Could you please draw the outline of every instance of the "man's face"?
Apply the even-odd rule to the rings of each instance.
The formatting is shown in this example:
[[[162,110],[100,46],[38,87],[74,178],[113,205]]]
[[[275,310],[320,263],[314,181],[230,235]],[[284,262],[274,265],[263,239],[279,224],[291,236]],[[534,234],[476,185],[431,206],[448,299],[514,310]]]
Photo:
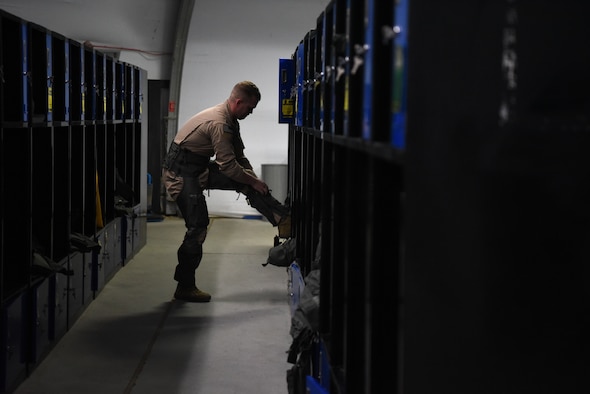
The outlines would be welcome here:
[[[241,120],[245,118],[252,113],[259,101],[253,98],[251,99],[238,99],[236,109],[236,115],[237,119]]]

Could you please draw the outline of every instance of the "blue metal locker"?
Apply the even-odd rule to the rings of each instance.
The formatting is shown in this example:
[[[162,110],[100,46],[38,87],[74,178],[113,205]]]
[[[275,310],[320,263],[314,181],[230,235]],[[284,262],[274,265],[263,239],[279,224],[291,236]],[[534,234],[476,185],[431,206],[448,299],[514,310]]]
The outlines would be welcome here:
[[[136,90],[136,103],[137,101],[136,108],[136,117],[137,121],[142,119],[142,114],[143,94],[142,84],[143,76],[143,70],[137,67],[136,72],[136,81],[137,85]]]
[[[30,63],[28,76],[29,78],[30,97],[31,121],[35,123],[40,123],[51,122],[53,119],[53,88],[52,39],[51,32],[45,28],[32,23],[28,23],[27,27],[29,31],[29,44],[27,49]]]
[[[332,132],[335,134],[344,134],[344,129],[345,82],[348,79],[344,76],[346,69],[346,0],[336,0],[333,5],[332,28],[332,43],[333,49],[331,53],[331,59],[330,64],[331,70],[331,111],[330,118],[332,122]]]
[[[326,67],[328,63],[326,58],[329,52],[329,48],[326,48],[327,42],[327,31],[331,30],[331,26],[327,27],[326,24],[327,21],[326,16],[327,12],[323,11],[317,19],[316,51],[316,57],[314,67],[313,82],[314,80],[314,102],[317,107],[314,112],[314,118],[313,127],[321,131],[325,131],[325,124],[326,120],[325,111],[325,105],[326,71]]]
[[[99,52],[95,52],[95,58],[96,66],[95,64],[96,80],[96,100],[97,98],[96,107],[96,120],[104,121],[106,118],[107,105],[106,88],[106,62],[105,55]]]
[[[47,96],[46,100],[47,104],[46,113],[46,121],[49,122],[53,121],[53,64],[52,60],[53,58],[52,50],[53,50],[51,33],[49,31],[45,33],[46,49],[46,92]]]
[[[23,122],[29,122],[29,109],[28,105],[29,101],[29,90],[28,88],[29,84],[28,77],[29,73],[28,56],[28,30],[26,24],[23,22],[21,22],[21,27],[22,31],[21,35],[22,41],[22,72],[21,76],[22,80],[22,100],[23,98],[22,106],[23,104],[22,118]]]
[[[122,63],[116,60],[115,65],[115,89],[114,93],[115,107],[115,119],[120,120],[124,119],[125,112],[124,103],[124,67]]]
[[[84,253],[78,252],[74,252],[69,257],[69,268],[73,274],[68,277],[68,285],[67,289],[68,293],[68,312],[67,314],[68,328],[72,327],[75,321],[82,311],[85,303],[84,296],[84,283],[85,279],[84,268]]]
[[[66,93],[68,96],[68,112],[70,122],[79,122],[84,120],[84,89],[85,85],[84,74],[84,48],[78,43],[76,41],[68,40],[67,44],[68,62],[67,66],[68,72],[68,77],[66,80]]]
[[[70,119],[70,88],[69,90],[70,84],[70,45],[68,39],[64,39],[64,53],[65,57],[64,72],[65,83],[63,89],[64,87],[64,103],[65,107],[64,110],[64,121],[69,123]]]
[[[96,120],[96,59],[95,50],[88,47],[84,47],[84,94],[83,98],[84,120]]]
[[[363,52],[365,38],[364,29],[365,1],[360,0],[346,0],[346,31],[344,69],[343,120],[343,134],[350,137],[361,137],[362,133],[363,104],[362,100],[364,84],[363,75]]]
[[[114,58],[107,56],[105,59],[105,88],[104,95],[106,100],[105,109],[105,119],[108,121],[112,121],[114,118]]]
[[[296,101],[295,126],[303,126],[304,98],[304,85],[305,63],[305,45],[303,41],[298,45],[295,56],[296,62],[295,66],[296,70]]]
[[[394,32],[393,23],[393,16],[394,2],[381,2],[377,0],[368,0],[366,3],[364,24],[364,44],[361,50],[363,58],[363,84],[362,125],[362,137],[367,141],[389,144],[391,139],[391,126],[392,74],[393,65],[392,52]]]
[[[0,59],[3,77],[2,86],[1,112],[4,125],[11,123],[19,127],[25,124],[29,121],[29,79],[30,75],[28,54],[29,36],[27,23],[21,19],[15,16],[0,10],[0,35],[3,39],[0,42],[1,47],[0,52],[1,57]]]
[[[321,15],[322,21],[321,26],[323,30],[320,37],[321,43],[321,49],[320,70],[317,71],[320,76],[320,93],[319,130],[326,132],[333,132],[332,89],[333,82],[332,73],[333,68],[332,63],[333,58],[332,55],[333,51],[332,47],[333,9],[330,3]]]
[[[329,391],[322,386],[314,377],[310,376],[306,376],[306,387],[307,393],[314,394],[329,394]]]
[[[49,292],[49,279],[47,278],[33,288],[32,302],[32,306],[31,310],[34,314],[33,319],[35,332],[33,338],[33,342],[31,345],[31,361],[36,362],[40,362],[43,356],[49,351],[50,347],[49,329],[50,319]]]
[[[68,275],[59,274],[55,274],[49,278],[49,329],[48,331],[50,340],[56,340],[62,337],[67,330],[68,316]],[[58,263],[68,269],[68,257],[66,257],[62,260]]]
[[[135,99],[134,101],[135,93],[135,75],[134,71],[133,66],[127,64],[127,68],[129,73],[128,82],[129,82],[128,91],[128,114],[127,119],[135,119]]]
[[[371,140],[373,137],[372,133],[373,129],[373,71],[374,67],[373,60],[375,48],[374,49],[375,42],[374,31],[376,0],[367,0],[366,4],[365,25],[365,43],[364,48],[363,79],[363,93],[362,116],[362,137],[367,140]]]
[[[278,123],[294,123],[295,110],[294,106],[295,100],[293,96],[293,92],[295,76],[295,70],[294,61],[291,59],[279,59],[279,106]]]
[[[394,24],[393,67],[392,115],[391,124],[391,142],[392,146],[401,149],[405,148],[406,120],[407,102],[407,65],[408,43],[408,0],[396,0],[396,4],[394,10]]]
[[[26,303],[24,300],[25,295],[20,295],[12,300],[8,301],[1,311],[1,320],[3,329],[1,333],[0,344],[5,351],[1,353],[3,356],[0,360],[0,389],[4,392],[9,392],[13,390],[17,384],[21,382],[24,378],[26,371],[24,350],[25,342],[25,331],[24,327],[26,308]]]

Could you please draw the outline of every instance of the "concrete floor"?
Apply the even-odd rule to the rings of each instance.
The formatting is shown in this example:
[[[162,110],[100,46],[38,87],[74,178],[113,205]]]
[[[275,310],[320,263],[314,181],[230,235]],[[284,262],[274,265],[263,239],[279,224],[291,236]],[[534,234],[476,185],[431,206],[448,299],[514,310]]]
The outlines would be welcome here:
[[[197,275],[197,286],[213,295],[211,303],[195,304],[172,300],[176,284],[172,277],[176,261],[176,251],[184,235],[184,221],[175,217],[167,217],[161,222],[149,222],[147,228],[147,244],[114,276],[50,353],[17,389],[15,394],[103,394],[107,393],[168,394],[231,394],[272,394],[287,393],[286,372],[291,366],[287,361],[287,351],[291,343],[286,269],[269,265],[263,268],[277,231],[266,221],[241,219],[213,218],[204,248],[205,254]]]

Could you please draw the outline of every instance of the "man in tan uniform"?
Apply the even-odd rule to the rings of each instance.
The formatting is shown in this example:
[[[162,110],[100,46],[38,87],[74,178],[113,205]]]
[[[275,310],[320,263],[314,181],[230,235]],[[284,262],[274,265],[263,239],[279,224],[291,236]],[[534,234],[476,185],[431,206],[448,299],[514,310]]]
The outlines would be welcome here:
[[[211,295],[196,287],[195,272],[199,265],[203,254],[202,246],[206,237],[209,220],[207,206],[203,190],[208,189],[235,190],[246,195],[249,204],[265,216],[273,226],[279,226],[280,231],[291,231],[284,226],[290,226],[289,209],[278,202],[269,192],[268,185],[256,176],[248,159],[244,154],[244,145],[240,135],[239,122],[253,112],[261,98],[259,88],[250,81],[236,83],[227,101],[202,111],[192,117],[180,128],[171,145],[163,165],[163,182],[170,198],[175,201],[185,221],[187,230],[177,254],[178,262],[175,271],[174,278],[178,283],[174,298],[192,302],[209,302]],[[214,161],[209,160],[215,155]]]

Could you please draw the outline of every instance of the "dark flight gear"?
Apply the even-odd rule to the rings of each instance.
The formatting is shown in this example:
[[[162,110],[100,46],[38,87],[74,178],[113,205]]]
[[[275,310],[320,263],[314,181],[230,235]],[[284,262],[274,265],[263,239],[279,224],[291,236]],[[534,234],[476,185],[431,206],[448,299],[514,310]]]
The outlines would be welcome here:
[[[180,298],[194,300],[203,298],[196,288],[195,281],[195,272],[199,265],[203,256],[203,244],[205,240],[209,223],[208,211],[205,197],[203,193],[205,189],[234,190],[245,194],[249,204],[267,218],[273,226],[286,223],[289,216],[289,209],[281,204],[270,194],[262,195],[248,185],[238,182],[221,172],[218,164],[209,157],[192,152],[173,141],[163,162],[166,189],[171,198],[175,200],[180,211],[185,221],[187,230],[182,243],[177,251],[178,263],[175,270],[174,278],[182,291],[178,293]],[[243,145],[238,133],[233,142],[234,146],[240,153],[236,160],[243,169],[251,169],[249,162],[243,155]]]
[[[183,187],[176,200],[178,206],[184,217],[187,229],[184,239],[177,252],[178,258],[178,264],[175,271],[174,279],[178,281],[183,287],[191,287],[195,285],[195,279],[194,274],[201,261],[203,253],[202,245],[205,239],[209,222],[208,210],[204,196],[197,177],[185,177]]]
[[[273,226],[277,226],[281,220],[289,215],[289,209],[276,200],[270,193],[265,195],[259,193],[248,187],[243,193],[245,194],[250,205],[266,217]]]
[[[174,172],[179,176],[188,177],[196,177],[207,169],[209,161],[209,157],[201,156],[183,149],[177,144],[173,142],[171,145],[162,167],[168,169]]]

